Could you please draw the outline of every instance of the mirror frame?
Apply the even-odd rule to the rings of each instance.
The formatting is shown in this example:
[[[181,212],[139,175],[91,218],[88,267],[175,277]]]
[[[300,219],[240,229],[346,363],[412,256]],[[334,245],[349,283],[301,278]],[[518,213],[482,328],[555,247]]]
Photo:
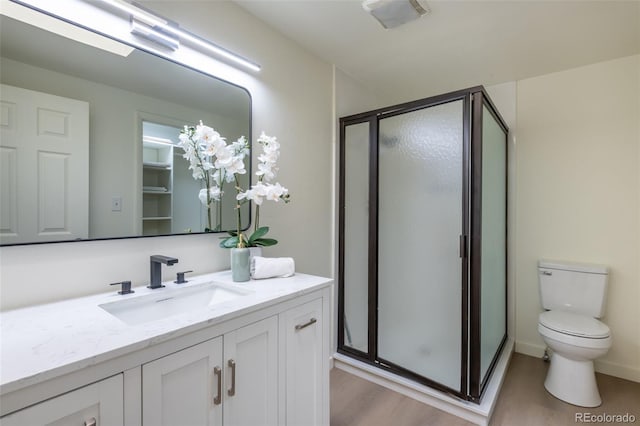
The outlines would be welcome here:
[[[176,65],[228,84],[242,90],[247,94],[249,103],[249,112],[248,135],[246,136],[249,144],[250,153],[248,157],[248,163],[245,165],[249,179],[249,186],[252,182],[252,161],[253,145],[252,141],[253,127],[253,102],[251,93],[247,88],[221,78],[168,57],[160,55],[139,45],[134,44],[116,37],[112,35],[103,33],[85,25],[67,19],[18,0],[8,0],[22,6],[77,27],[117,42]],[[0,244],[0,247],[6,247],[50,244],[116,240],[163,237],[210,234],[219,236],[228,232],[224,230],[217,232],[186,232],[156,235],[136,235],[113,237],[105,237],[51,241],[42,241]],[[244,231],[251,227],[252,219],[252,202],[247,203],[248,208],[247,223],[241,230]],[[141,141],[141,126],[136,125],[138,134],[135,136]],[[137,145],[133,149],[138,150]]]

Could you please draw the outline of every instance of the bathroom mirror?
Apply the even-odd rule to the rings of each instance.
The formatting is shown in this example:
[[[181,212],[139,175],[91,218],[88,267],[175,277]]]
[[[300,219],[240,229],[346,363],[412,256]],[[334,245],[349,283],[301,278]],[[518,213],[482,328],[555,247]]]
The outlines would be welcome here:
[[[243,135],[251,140],[251,97],[245,89],[168,60],[137,49],[124,56],[84,44],[2,15],[0,19],[0,76],[2,101],[0,162],[0,244],[4,245],[194,233],[204,232],[206,228],[224,231],[236,227],[235,192],[229,183],[219,208],[215,203],[212,207],[212,225],[207,221],[208,213],[197,196],[203,184],[194,180],[180,149],[174,145],[183,126],[197,124],[200,120],[214,128],[230,142]],[[249,225],[249,203],[242,206],[242,227]],[[247,158],[247,174],[241,176],[241,185],[247,187],[251,175],[250,162]]]

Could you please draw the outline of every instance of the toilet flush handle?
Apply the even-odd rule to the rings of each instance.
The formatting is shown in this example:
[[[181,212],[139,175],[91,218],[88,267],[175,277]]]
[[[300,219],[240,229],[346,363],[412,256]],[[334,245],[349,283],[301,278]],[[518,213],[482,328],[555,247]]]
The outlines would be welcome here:
[[[546,271],[542,271],[542,273],[543,275],[552,276],[552,272]]]

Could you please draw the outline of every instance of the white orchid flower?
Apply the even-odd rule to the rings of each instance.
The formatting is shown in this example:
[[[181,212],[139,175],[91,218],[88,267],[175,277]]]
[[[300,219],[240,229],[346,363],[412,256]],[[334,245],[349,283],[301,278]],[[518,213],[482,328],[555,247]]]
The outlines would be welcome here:
[[[252,201],[257,205],[261,205],[264,199],[264,197],[256,192],[255,190],[251,189],[250,190],[237,194],[236,199],[239,201],[245,199],[248,201]]]
[[[219,169],[221,168],[225,168],[231,164],[233,160],[233,152],[232,147],[227,146],[219,150],[217,154],[215,163],[215,167]]]
[[[263,180],[268,182],[275,178],[275,171],[272,164],[270,163],[259,163],[258,166],[258,170],[256,173],[257,176],[263,176]]]
[[[180,146],[182,147],[189,144],[190,140],[190,138],[188,134],[186,133],[181,133],[179,136]]]
[[[219,201],[224,193],[218,186],[211,186],[209,192],[211,200],[212,199],[216,201]]]
[[[208,191],[209,195],[209,201],[218,201],[222,198],[223,193],[218,186],[211,186]],[[199,191],[198,197],[201,202],[204,206],[208,207],[207,198],[207,190],[208,189],[204,188]]]
[[[275,140],[267,144],[263,144],[263,150],[265,153],[269,153],[278,152],[280,147],[280,144],[276,141]]]
[[[214,144],[208,144],[204,147],[203,151],[206,156],[211,157],[215,156],[218,151],[218,145]]]
[[[258,142],[262,144],[268,145],[270,144],[277,143],[277,138],[266,135],[264,131],[262,131],[260,137],[258,138]]]
[[[194,168],[193,171],[192,175],[195,180],[199,180],[204,178],[204,174],[203,170],[199,168]]]
[[[252,186],[252,190],[257,194],[261,196],[266,196],[267,194],[268,189],[267,185],[266,185],[261,182],[259,182]]]
[[[279,156],[279,152],[277,151],[274,151],[270,152],[265,152],[261,154],[258,158],[260,162],[267,163],[275,164]]]
[[[277,202],[284,196],[288,193],[288,189],[282,186],[278,183],[274,184],[270,184],[267,189],[266,199],[272,201]]]
[[[215,143],[219,143],[220,140],[224,141],[224,138],[216,131],[212,127],[206,126],[200,120],[200,124],[196,126],[194,134],[194,139],[202,143],[209,144]]]
[[[231,144],[233,148],[234,154],[234,155],[244,157],[249,154],[249,146],[247,141],[245,137],[241,136],[240,138]]]
[[[198,197],[202,204],[206,207],[208,207],[207,198],[207,190],[208,189],[204,188],[199,191]]]
[[[235,156],[234,158],[233,156],[230,165],[226,167],[226,171],[231,174],[245,174],[246,172],[244,163],[243,158],[239,156]]]

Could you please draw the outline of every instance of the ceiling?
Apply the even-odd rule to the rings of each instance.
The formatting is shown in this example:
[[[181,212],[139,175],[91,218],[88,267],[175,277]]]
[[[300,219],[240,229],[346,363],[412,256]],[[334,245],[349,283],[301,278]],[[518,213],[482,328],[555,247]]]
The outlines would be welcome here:
[[[319,57],[333,64],[374,92],[396,101],[413,99],[417,93],[427,95],[481,84],[488,85],[518,80],[593,63],[640,53],[640,1],[552,0],[455,1],[451,0],[427,1],[430,13],[417,20],[387,31],[370,15],[363,11],[360,0],[234,0],[244,9]]]

